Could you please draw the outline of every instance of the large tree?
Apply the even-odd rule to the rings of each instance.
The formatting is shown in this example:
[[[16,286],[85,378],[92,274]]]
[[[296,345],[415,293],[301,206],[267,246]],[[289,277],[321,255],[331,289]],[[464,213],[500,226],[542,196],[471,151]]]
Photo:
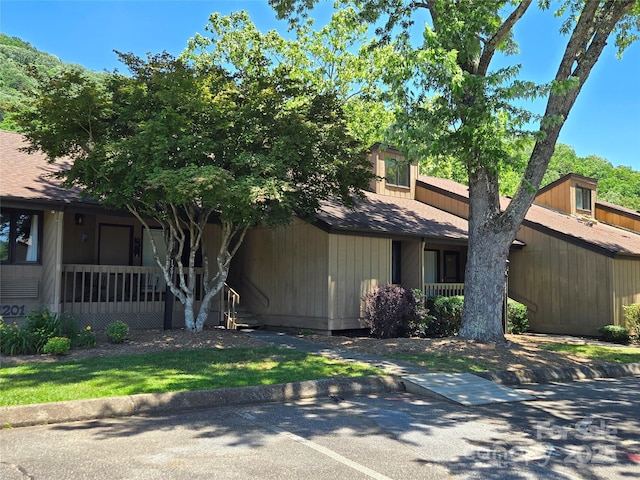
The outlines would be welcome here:
[[[256,58],[266,59],[287,66],[288,73],[291,77],[312,85],[317,91],[335,95],[344,106],[346,121],[351,133],[366,145],[372,145],[380,140],[393,121],[393,110],[380,100],[384,89],[383,75],[388,69],[388,63],[393,60],[393,51],[391,46],[371,48],[366,24],[360,22],[357,12],[351,7],[336,12],[322,29],[314,30],[314,20],[310,19],[297,24],[286,38],[275,30],[261,32],[252,22],[247,12],[241,11],[225,16],[215,13],[210,15],[205,34],[198,34],[189,41],[189,47],[182,55],[201,65],[223,64],[234,70],[250,71],[260,65]]]
[[[65,72],[52,78],[40,77],[38,87],[15,116],[30,143],[29,149],[43,151],[51,160],[68,156],[73,162],[71,168],[60,173],[67,186],[78,186],[89,196],[113,207],[127,208],[149,230],[151,219],[164,228],[167,258],[156,258],[169,288],[184,306],[186,329],[199,332],[208,316],[209,304],[227,278],[230,261],[242,242],[247,229],[261,222],[271,226],[286,224],[294,214],[309,218],[323,199],[334,196],[349,205],[371,179],[364,145],[349,134],[342,103],[332,93],[319,91],[311,82],[291,76],[288,66],[274,63],[257,49],[249,65],[237,64],[232,71],[218,63],[191,61],[162,54],[143,59],[130,54],[119,54],[130,74],[111,73],[103,84],[77,72]],[[209,223],[220,224],[221,239],[214,267],[209,264],[206,228]],[[202,252],[204,298],[196,309],[196,255]],[[175,260],[178,275],[170,275]]]
[[[510,247],[544,175],[560,132],[583,86],[612,35],[620,53],[636,38],[635,33],[639,26],[640,3],[636,0],[566,0],[559,2],[558,13],[566,19],[562,28],[569,37],[555,76],[547,85],[536,85],[518,79],[518,66],[499,68],[493,66],[496,54],[514,54],[518,52],[513,33],[514,27],[531,6],[533,0],[362,0],[342,3],[357,5],[362,20],[375,27],[381,44],[394,42],[400,67],[389,76],[389,87],[403,107],[397,114],[396,139],[409,154],[416,153],[435,159],[455,159],[465,166],[469,187],[469,242],[465,281],[465,301],[460,336],[485,341],[504,341],[501,316],[505,267]],[[516,100],[535,96],[546,96],[546,109],[534,134],[535,142],[518,188],[508,206],[501,209],[498,182],[500,168],[512,158],[513,149],[519,146],[513,139],[524,134],[524,129],[533,119],[532,115],[517,106]],[[294,18],[315,5],[316,0],[269,0],[281,15]],[[424,29],[419,29],[420,39],[413,38],[417,21],[424,21]],[[540,0],[539,7],[550,8],[550,0]]]

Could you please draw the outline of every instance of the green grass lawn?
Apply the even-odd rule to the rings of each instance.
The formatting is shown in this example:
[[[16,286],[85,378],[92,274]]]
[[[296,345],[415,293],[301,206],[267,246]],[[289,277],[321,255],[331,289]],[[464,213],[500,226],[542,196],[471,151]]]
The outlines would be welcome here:
[[[394,354],[388,356],[391,358],[411,363],[423,367],[447,373],[467,373],[487,371],[490,367],[482,362],[478,362],[467,358],[443,354]]]
[[[0,368],[0,405],[5,406],[148,393],[169,392],[284,383],[333,377],[353,377],[383,374],[380,369],[357,363],[334,360],[289,349],[271,347],[258,349],[236,348],[220,350],[189,350],[185,351],[91,358],[50,363],[34,362],[21,365]]]
[[[593,345],[581,345],[554,343],[544,344],[543,348],[546,350],[573,354],[593,359],[616,363],[633,363],[640,362],[640,348],[622,347],[608,347]]]

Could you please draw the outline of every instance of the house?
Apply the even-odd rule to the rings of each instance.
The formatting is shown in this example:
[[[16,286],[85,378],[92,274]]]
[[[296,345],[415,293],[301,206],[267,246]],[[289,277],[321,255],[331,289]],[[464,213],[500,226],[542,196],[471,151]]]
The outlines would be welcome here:
[[[418,175],[418,165],[406,163],[399,151],[375,144],[369,156],[377,178],[352,210],[332,201],[324,202],[313,223],[294,218],[290,225],[273,229],[258,227],[251,229],[233,260],[225,289],[214,302],[207,324],[216,325],[233,314],[228,302],[241,304],[259,318],[261,323],[274,328],[310,329],[326,333],[360,328],[361,297],[378,285],[394,282],[432,294],[463,294],[467,244],[468,187],[446,180]],[[149,234],[130,214],[108,210],[73,191],[63,189],[51,175],[66,164],[48,165],[43,155],[20,152],[25,143],[21,134],[0,131],[0,148],[2,228],[0,235],[0,313],[7,319],[18,318],[44,305],[54,312],[71,312],[80,322],[101,328],[115,319],[124,320],[135,328],[160,328],[163,324],[167,297],[163,278],[151,255]],[[610,205],[602,206],[602,218],[596,225],[544,203],[544,188],[512,247],[509,286],[510,296],[528,305],[533,328],[540,331],[594,334],[603,323],[621,323],[620,306],[640,301],[640,234],[637,230],[638,214]],[[213,256],[220,228],[212,223],[206,233]],[[176,303],[170,313],[176,328],[184,324],[181,304]],[[605,224],[618,218],[637,229]],[[591,209],[599,212],[594,190]],[[606,270],[612,282],[602,283]],[[589,198],[584,194],[580,212]]]
[[[526,247],[512,250],[509,257],[509,296],[527,306],[531,329],[540,332],[587,335],[597,335],[599,327],[608,324],[624,325],[623,306],[640,302],[640,213],[597,200],[597,180],[573,174],[569,174],[540,189],[517,235]],[[466,187],[448,180],[430,177],[419,177],[417,184],[416,198],[451,213],[465,217],[468,213],[468,191]],[[503,206],[509,202],[508,198],[503,198]]]

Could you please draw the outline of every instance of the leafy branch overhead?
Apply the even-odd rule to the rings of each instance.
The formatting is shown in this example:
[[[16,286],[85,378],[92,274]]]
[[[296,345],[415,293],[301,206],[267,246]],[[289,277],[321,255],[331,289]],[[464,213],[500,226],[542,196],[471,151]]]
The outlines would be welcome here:
[[[51,160],[67,156],[73,160],[71,168],[60,173],[68,186],[78,186],[89,196],[117,208],[127,208],[148,228],[150,218],[164,228],[167,251],[175,258],[181,278],[176,282],[170,274],[171,256],[157,260],[174,295],[184,304],[188,329],[200,330],[206,318],[210,300],[219,290],[227,275],[230,261],[249,227],[262,223],[272,226],[287,224],[293,215],[311,218],[323,200],[334,196],[349,206],[372,179],[364,145],[350,134],[342,102],[334,92],[325,91],[306,79],[290,75],[289,67],[253,56],[257,63],[233,65],[213,63],[210,58],[175,58],[165,53],[142,59],[131,54],[118,53],[130,74],[113,73],[102,83],[73,70],[50,77],[36,75],[39,87],[14,116],[25,131],[31,150],[43,150]],[[193,309],[195,285],[195,252],[202,249],[205,297],[197,316],[186,312]],[[209,274],[207,235],[203,233],[211,222],[220,224],[221,240],[216,259],[217,267]],[[182,264],[182,253],[188,253],[188,263]]]

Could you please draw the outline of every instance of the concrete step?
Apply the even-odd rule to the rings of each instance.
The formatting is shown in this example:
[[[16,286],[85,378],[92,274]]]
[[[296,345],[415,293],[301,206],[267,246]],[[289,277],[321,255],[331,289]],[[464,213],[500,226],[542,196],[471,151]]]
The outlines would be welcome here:
[[[245,306],[240,305],[236,307],[234,322],[234,325],[236,329],[250,328],[255,329],[260,328],[264,328],[265,326],[254,314],[249,308]]]
[[[425,396],[433,396],[446,399],[465,406],[469,406],[530,400],[535,400],[535,397],[490,381],[469,373],[455,373],[451,374],[441,373],[404,376],[402,378],[408,392]]]
[[[264,328],[262,327],[266,326],[257,319],[253,318],[249,318],[245,319],[237,319],[234,323],[235,327],[238,328]]]

